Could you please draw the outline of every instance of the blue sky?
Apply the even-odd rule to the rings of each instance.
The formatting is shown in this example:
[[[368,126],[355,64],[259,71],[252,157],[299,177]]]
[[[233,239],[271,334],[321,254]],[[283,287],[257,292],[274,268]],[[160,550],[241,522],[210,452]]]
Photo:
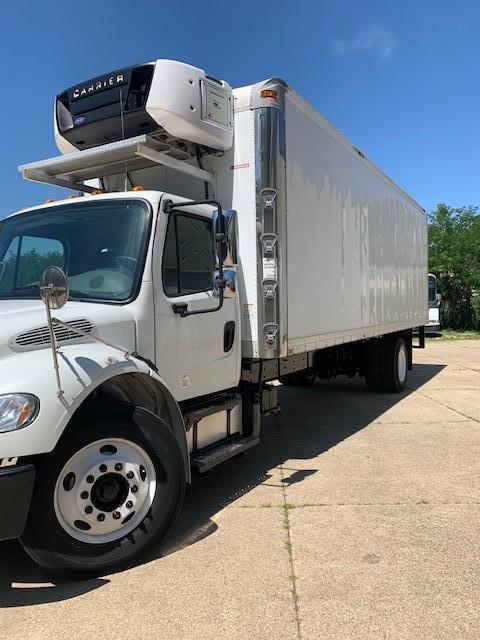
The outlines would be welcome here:
[[[2,80],[0,106],[0,218],[14,210],[60,196],[61,190],[22,181],[16,165],[58,155],[53,136],[53,101],[56,93],[71,85],[107,71],[157,58],[171,58],[188,62],[228,81],[234,88],[273,76],[283,77],[374,162],[427,209],[432,210],[439,201],[455,206],[479,204],[478,151],[480,144],[480,37],[480,3],[473,0],[401,0],[327,0],[287,2],[283,0],[245,0],[241,3],[213,0],[207,3],[181,0],[75,0],[24,1],[3,3],[0,25],[0,76]]]

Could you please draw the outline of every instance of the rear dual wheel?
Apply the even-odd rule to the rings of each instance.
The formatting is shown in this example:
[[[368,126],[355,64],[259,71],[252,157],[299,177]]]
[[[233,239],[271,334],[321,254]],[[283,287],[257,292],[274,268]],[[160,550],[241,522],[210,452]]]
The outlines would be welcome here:
[[[385,392],[400,393],[406,386],[408,370],[408,355],[406,342],[403,337],[398,336],[386,340],[384,349],[383,362],[383,379]]]
[[[408,353],[406,341],[402,336],[394,335],[383,340],[373,341],[366,355],[364,364],[365,370],[365,375],[367,386],[370,391],[384,391],[394,393],[402,392],[406,385],[408,372]]]
[[[140,428],[133,418],[121,414],[115,417],[104,417],[78,425],[71,431],[52,455],[42,461],[37,470],[37,477],[28,521],[21,542],[27,552],[39,564],[51,572],[83,575],[106,573],[125,567],[133,562],[161,539],[171,526],[182,504],[185,487],[183,459],[177,442],[168,426],[152,416]]]

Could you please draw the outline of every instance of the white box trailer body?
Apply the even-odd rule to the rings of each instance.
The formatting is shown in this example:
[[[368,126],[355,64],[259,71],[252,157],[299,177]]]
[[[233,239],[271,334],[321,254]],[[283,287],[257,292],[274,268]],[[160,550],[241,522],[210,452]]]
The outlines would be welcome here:
[[[425,211],[353,146],[295,92],[276,79],[235,91],[235,146],[226,158],[223,174],[217,174],[219,196],[239,212],[241,269],[242,273],[243,355],[255,358],[286,356],[410,328],[426,322],[427,224]],[[276,90],[278,97],[274,106],[261,106],[260,93],[265,89]],[[274,253],[266,251],[262,241],[275,242]],[[274,341],[268,342],[268,332],[276,332]],[[274,194],[273,207],[264,206]]]

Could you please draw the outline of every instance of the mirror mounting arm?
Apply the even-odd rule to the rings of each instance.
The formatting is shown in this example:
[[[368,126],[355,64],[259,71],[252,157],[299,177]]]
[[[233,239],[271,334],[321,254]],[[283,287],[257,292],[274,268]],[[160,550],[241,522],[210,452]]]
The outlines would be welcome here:
[[[179,315],[182,317],[186,317],[192,315],[196,315],[214,312],[219,311],[223,307],[224,299],[224,291],[226,284],[225,280],[222,272],[222,278],[216,278],[216,285],[219,290],[219,301],[216,307],[197,310],[192,311],[188,311],[188,304],[183,302],[184,303],[176,303],[172,304],[172,309],[174,313]]]
[[[174,209],[181,208],[187,206],[193,206],[206,204],[209,205],[213,205],[217,207],[220,216],[224,214],[220,202],[214,199],[199,200],[197,201],[174,202],[170,198],[164,202],[163,209],[166,214],[171,213]]]
[[[57,386],[57,395],[60,399],[64,394],[61,383],[58,359],[58,345],[53,326],[53,321],[51,313],[51,304],[50,293],[47,291],[44,299],[47,317],[47,321],[53,360]]]

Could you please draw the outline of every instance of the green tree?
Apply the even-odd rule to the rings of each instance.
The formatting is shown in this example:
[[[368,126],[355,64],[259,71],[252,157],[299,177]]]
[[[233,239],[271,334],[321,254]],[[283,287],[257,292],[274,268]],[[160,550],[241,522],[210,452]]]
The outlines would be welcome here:
[[[3,276],[0,282],[0,289],[7,290],[15,286],[19,287],[39,281],[44,270],[49,266],[57,266],[64,267],[64,258],[60,252],[53,251],[43,254],[39,253],[33,248],[20,256],[17,265],[17,254],[11,251],[3,261],[5,265]],[[15,276],[17,270],[16,280]]]
[[[448,326],[459,329],[476,328],[475,325],[480,322],[477,310],[477,297],[480,290],[480,215],[477,207],[452,208],[440,203],[435,211],[430,214],[429,227],[429,270],[437,276],[438,290],[442,294],[444,313],[443,321]]]

